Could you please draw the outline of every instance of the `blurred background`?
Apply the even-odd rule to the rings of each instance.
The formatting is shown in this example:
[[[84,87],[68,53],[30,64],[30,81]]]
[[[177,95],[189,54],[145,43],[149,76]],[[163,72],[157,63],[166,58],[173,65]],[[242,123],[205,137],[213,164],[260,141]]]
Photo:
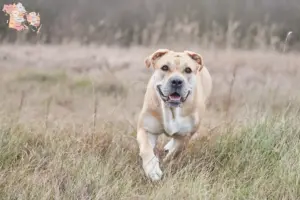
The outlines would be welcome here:
[[[6,21],[8,17],[1,11],[0,20],[0,41],[5,42],[13,42],[46,43],[50,44],[76,42],[83,44],[95,43],[99,44],[128,46],[133,45],[153,45],[165,43],[197,43],[204,47],[233,48],[231,47],[254,48],[281,48],[286,36],[289,31],[293,31],[293,37],[289,40],[291,49],[295,50],[299,49],[300,15],[300,0],[188,0],[184,1],[178,0],[166,0],[162,1],[154,0],[34,0],[24,0],[20,1],[27,10],[41,13],[41,22],[43,26],[39,35],[30,32],[23,34],[7,28]],[[0,5],[11,3],[11,0],[0,0]]]
[[[300,69],[300,16],[300,0],[104,0],[19,0],[28,12],[40,12],[42,26],[38,35],[30,30],[20,31],[8,28],[8,17],[0,10],[0,199],[121,199],[160,199],[247,199],[299,199],[300,195],[300,128],[300,95],[299,91]],[[200,137],[189,145],[187,154],[171,165],[163,165],[164,181],[160,184],[147,184],[139,159],[136,138],[136,124],[142,106],[147,83],[154,70],[146,67],[143,60],[159,48],[167,48],[176,51],[190,50],[200,54],[213,79],[213,89],[205,116],[201,121]],[[168,138],[161,136],[157,146],[160,151]],[[0,7],[13,1],[0,0]]]
[[[214,88],[209,107],[212,117],[208,122],[226,119],[230,115],[240,119],[245,119],[245,113],[254,113],[258,110],[284,110],[289,103],[298,104],[297,87],[300,75],[298,50],[300,49],[300,11],[300,0],[294,0],[175,0],[44,0],[24,0],[16,1],[0,0],[1,5],[21,2],[28,12],[40,13],[42,26],[38,34],[30,30],[18,31],[8,28],[8,16],[1,12],[0,40],[2,44],[0,48],[0,66],[3,89],[2,93],[7,96],[7,103],[11,104],[14,98],[17,105],[22,92],[32,94],[34,88],[38,88],[36,99],[42,99],[47,96],[61,98],[57,116],[52,118],[57,120],[62,116],[61,112],[67,111],[66,115],[71,113],[70,121],[74,121],[74,113],[84,120],[94,112],[80,106],[86,94],[90,96],[101,96],[100,108],[103,112],[98,117],[105,119],[112,109],[121,121],[131,119],[133,124],[140,110],[147,82],[152,73],[144,67],[144,59],[158,48],[167,48],[179,51],[188,49],[201,54],[214,79]],[[62,87],[69,92],[63,99]],[[41,89],[45,85],[49,91],[53,88],[53,93]],[[120,117],[119,113],[128,113],[126,117]],[[94,100],[90,99],[89,105],[94,106]],[[20,92],[15,98],[9,95],[15,95]],[[29,109],[33,112],[39,112],[34,109]],[[39,106],[36,102],[31,106]],[[116,120],[116,116],[108,118]],[[27,112],[25,119],[29,119]],[[11,81],[8,77],[14,77]],[[127,108],[126,112],[121,110]]]

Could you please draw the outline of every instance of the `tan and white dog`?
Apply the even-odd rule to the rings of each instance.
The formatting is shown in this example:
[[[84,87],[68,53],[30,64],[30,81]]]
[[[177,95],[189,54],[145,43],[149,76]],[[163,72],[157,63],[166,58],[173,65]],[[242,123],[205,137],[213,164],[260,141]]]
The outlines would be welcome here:
[[[160,49],[145,59],[145,63],[148,68],[152,66],[155,70],[148,84],[144,99],[143,107],[139,116],[137,128],[137,139],[139,146],[139,154],[142,159],[143,168],[147,176],[153,181],[160,180],[163,174],[159,165],[159,160],[155,154],[154,150],[158,136],[163,133],[172,139],[165,145],[164,149],[167,153],[164,162],[168,160],[173,156],[180,152],[189,140],[200,128],[200,122],[205,111],[207,99],[209,98],[212,88],[212,79],[206,67],[204,67],[202,57],[198,54],[190,51],[176,52],[166,49]]]

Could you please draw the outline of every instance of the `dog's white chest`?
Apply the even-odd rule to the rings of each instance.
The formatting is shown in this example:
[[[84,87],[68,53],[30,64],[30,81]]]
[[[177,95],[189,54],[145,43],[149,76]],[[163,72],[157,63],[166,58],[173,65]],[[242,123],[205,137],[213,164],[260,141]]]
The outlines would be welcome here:
[[[198,122],[198,118],[197,120],[194,115],[182,117],[181,112],[181,107],[173,108],[173,110],[164,106],[163,107],[163,124],[165,132],[170,136],[174,135],[174,134],[183,136],[187,134],[189,134],[195,131],[195,128]]]

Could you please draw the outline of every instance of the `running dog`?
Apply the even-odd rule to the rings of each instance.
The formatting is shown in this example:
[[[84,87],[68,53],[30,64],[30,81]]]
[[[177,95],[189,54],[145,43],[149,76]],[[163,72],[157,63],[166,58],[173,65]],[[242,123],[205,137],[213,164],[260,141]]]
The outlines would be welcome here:
[[[200,128],[200,122],[204,115],[206,108],[207,101],[211,93],[212,87],[212,79],[208,70],[204,65],[202,56],[194,52],[190,51],[177,52],[167,49],[159,49],[144,60],[147,68],[154,67],[154,72],[148,83],[146,93],[145,93],[143,106],[139,116],[137,127],[137,140],[139,147],[139,156],[141,157],[145,174],[153,181],[157,181],[161,179],[163,174],[159,165],[159,160],[154,151],[157,139],[160,134],[164,134],[172,139],[163,147],[167,154],[163,161],[165,162],[182,151],[190,139]]]

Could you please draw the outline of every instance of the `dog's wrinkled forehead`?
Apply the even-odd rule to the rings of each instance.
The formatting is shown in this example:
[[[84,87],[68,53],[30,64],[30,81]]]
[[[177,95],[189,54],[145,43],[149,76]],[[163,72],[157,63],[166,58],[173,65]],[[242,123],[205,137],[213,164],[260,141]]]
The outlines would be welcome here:
[[[154,66],[155,68],[159,68],[164,65],[168,65],[170,68],[171,69],[179,69],[179,68],[187,66],[192,67],[196,67],[197,65],[187,54],[179,52],[170,52],[166,54],[159,59],[158,58]]]
[[[151,55],[150,56],[146,58],[145,62],[147,67],[150,67],[151,65],[156,69],[158,69],[165,65],[167,65],[170,69],[174,70],[175,69],[179,69],[185,67],[189,67],[193,69],[194,70],[198,69],[201,70],[203,63],[202,64],[203,60],[202,58],[199,54],[192,52],[188,51],[180,52],[175,52],[170,50],[164,49],[159,49]]]

